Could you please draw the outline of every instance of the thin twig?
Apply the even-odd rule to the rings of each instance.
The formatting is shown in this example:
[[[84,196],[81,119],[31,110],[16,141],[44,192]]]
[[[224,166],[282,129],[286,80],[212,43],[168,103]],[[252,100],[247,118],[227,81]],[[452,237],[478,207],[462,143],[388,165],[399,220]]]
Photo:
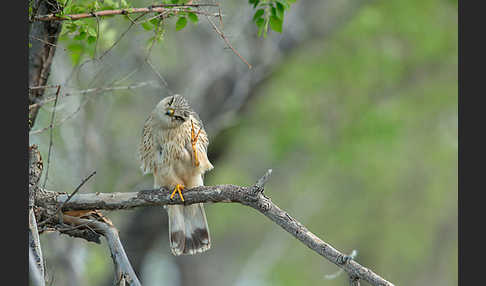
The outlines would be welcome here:
[[[76,115],[89,101],[89,99],[88,99],[81,103],[75,111],[57,122],[58,123],[54,125],[50,125],[46,127],[29,132],[29,135],[39,134],[42,133],[47,130],[52,129],[61,125],[66,121],[70,119]]]
[[[82,180],[82,181],[76,188],[69,196],[66,201],[62,204],[61,205],[57,210],[57,212],[60,212],[64,206],[80,189],[90,178],[96,174],[96,171],[93,171],[92,173]]]
[[[222,31],[220,31],[216,25],[209,17],[210,16],[206,16],[207,19],[217,34],[223,39],[226,44],[242,61],[247,65],[250,70],[252,67],[246,60],[246,59],[242,57],[239,53],[231,44]]]
[[[220,7],[219,3],[208,3],[192,4],[186,3],[188,4],[159,4],[151,5],[151,7],[190,7],[202,7],[206,6],[215,7]]]
[[[82,90],[76,90],[69,92],[64,93],[61,97],[61,98],[68,97],[74,95],[82,95],[90,93],[111,91],[120,90],[133,89],[143,87],[149,85],[153,85],[156,83],[153,81],[148,81],[146,82],[141,82],[136,84],[125,86],[121,86],[103,87],[93,88]],[[36,103],[29,105],[29,109],[35,107],[44,105],[55,100],[55,96],[53,96],[45,99]]]
[[[72,198],[80,189],[90,178],[96,174],[96,171],[93,171],[92,173],[82,180],[82,181],[76,188],[68,197],[56,210],[52,215],[37,225],[42,226],[44,225],[59,214],[61,213],[62,209],[66,203],[68,203]]]
[[[69,51],[65,48],[57,44],[53,44],[46,41],[37,37],[30,35],[28,36],[31,38],[37,40],[47,45],[49,45],[53,47],[60,48],[64,51],[66,52]]]
[[[97,59],[100,60],[112,50],[120,41],[124,36],[133,26],[137,20],[145,16],[148,12],[144,12],[143,14],[138,16],[135,20],[131,22],[129,26],[108,49]]]
[[[37,86],[27,88],[30,90],[44,89],[47,88],[57,88],[60,86],[58,85],[46,85],[42,86]]]
[[[48,179],[48,174],[50,162],[51,152],[53,144],[53,129],[51,129],[50,134],[49,144],[48,153],[47,164],[45,176],[43,186],[44,190]],[[59,84],[58,86],[55,97],[54,106],[52,112],[51,121],[49,126],[53,127],[55,115],[58,98],[61,86]]]
[[[145,58],[145,62],[150,57],[151,53],[152,50],[154,46],[156,41],[157,41],[158,33],[161,26],[161,21],[158,22],[156,28],[154,30],[154,38],[153,38],[150,46],[148,50],[147,54]],[[156,16],[158,17],[162,17],[162,13]]]
[[[173,95],[174,94],[163,77],[161,75],[156,69],[152,63],[151,62],[149,58],[146,58],[145,62],[149,65],[152,70],[157,76],[161,84],[161,87],[165,87],[169,93],[169,95]]]
[[[94,59],[96,58],[96,54],[99,40],[100,30],[99,32],[100,28],[100,18],[99,20],[98,16],[95,16],[97,24],[97,33],[95,45],[94,47],[93,58]]]

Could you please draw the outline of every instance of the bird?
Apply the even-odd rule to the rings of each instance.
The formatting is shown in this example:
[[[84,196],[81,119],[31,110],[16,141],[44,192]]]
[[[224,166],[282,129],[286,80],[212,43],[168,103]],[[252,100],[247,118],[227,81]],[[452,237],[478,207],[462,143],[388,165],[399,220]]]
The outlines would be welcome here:
[[[144,174],[152,173],[154,180],[154,188],[164,187],[173,190],[171,200],[177,193],[184,202],[182,191],[187,188],[203,186],[204,174],[214,168],[207,156],[207,148],[209,144],[208,136],[198,115],[191,107],[187,99],[183,95],[175,94],[163,98],[150,113],[143,126],[142,134],[138,149],[138,154],[141,164],[140,168]],[[165,205],[168,215],[169,243],[172,254],[176,256],[183,255],[192,255],[204,252],[211,248],[211,240],[206,216],[203,203],[187,205]]]

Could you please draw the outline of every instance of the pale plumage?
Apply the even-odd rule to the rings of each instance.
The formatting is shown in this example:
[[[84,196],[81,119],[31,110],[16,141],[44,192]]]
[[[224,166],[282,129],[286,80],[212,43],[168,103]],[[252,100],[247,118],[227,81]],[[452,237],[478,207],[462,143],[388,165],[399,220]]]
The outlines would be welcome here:
[[[179,184],[189,188],[203,185],[203,174],[213,168],[207,156],[208,137],[198,116],[190,107],[186,99],[179,95],[173,95],[165,98],[158,103],[145,122],[139,147],[139,158],[141,162],[141,168],[144,174],[153,173],[154,179],[154,188],[165,187],[173,189]],[[202,253],[210,248],[210,238],[203,204],[194,204],[189,206],[175,205],[167,206],[169,221],[169,237],[171,249],[174,255]],[[194,145],[197,155],[195,160],[191,132],[197,131],[201,130]]]

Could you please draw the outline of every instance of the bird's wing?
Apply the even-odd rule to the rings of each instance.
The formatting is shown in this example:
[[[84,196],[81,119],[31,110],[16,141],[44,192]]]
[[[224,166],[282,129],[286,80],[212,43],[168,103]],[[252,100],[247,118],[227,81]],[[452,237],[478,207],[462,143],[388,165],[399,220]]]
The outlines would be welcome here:
[[[138,147],[138,156],[141,163],[141,169],[144,174],[150,173],[154,171],[155,163],[155,144],[153,139],[152,124],[152,114],[146,120],[143,128],[141,140]]]

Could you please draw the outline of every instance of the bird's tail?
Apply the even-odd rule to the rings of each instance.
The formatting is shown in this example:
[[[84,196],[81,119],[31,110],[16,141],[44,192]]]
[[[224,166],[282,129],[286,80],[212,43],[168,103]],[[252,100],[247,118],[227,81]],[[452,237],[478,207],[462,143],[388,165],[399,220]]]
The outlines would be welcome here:
[[[171,251],[175,255],[191,255],[204,252],[210,248],[210,237],[204,207],[202,203],[201,203],[184,206],[182,205],[173,205],[167,206],[169,225],[169,238]]]

